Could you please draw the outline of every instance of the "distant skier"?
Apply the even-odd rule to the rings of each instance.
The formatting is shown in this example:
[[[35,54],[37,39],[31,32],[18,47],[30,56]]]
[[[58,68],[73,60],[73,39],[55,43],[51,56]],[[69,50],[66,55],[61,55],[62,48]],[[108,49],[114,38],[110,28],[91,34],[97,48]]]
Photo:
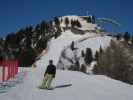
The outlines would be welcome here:
[[[42,84],[39,88],[44,89],[51,89],[51,84],[54,77],[55,79],[56,71],[56,67],[53,63],[53,60],[49,60],[49,65],[48,65],[44,75],[43,83]]]

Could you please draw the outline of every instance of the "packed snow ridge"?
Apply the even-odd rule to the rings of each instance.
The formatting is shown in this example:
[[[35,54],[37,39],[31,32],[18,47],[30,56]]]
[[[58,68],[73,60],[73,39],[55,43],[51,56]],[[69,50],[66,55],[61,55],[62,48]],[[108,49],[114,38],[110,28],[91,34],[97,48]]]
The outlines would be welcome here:
[[[41,99],[50,100],[132,100],[133,86],[131,85],[126,84],[116,80],[114,80],[102,75],[88,75],[80,72],[63,70],[57,70],[57,74],[55,79],[52,84],[53,87],[70,84],[73,86],[61,88],[56,88],[53,90],[39,90],[37,87],[41,84],[46,67],[50,58],[54,60],[54,64],[57,65],[61,55],[61,52],[70,45],[72,41],[76,41],[78,42],[77,47],[81,49],[83,49],[88,46],[93,49],[94,53],[99,47],[101,45],[104,47],[108,46],[110,41],[111,37],[106,36],[102,36],[98,34],[94,33],[88,33],[83,35],[79,35],[75,34],[69,30],[66,31],[61,34],[57,39],[51,39],[48,44],[48,50],[46,53],[42,53],[42,56],[40,60],[36,61],[37,68],[30,68],[26,69],[27,71],[27,75],[24,79],[24,82],[10,89],[7,93],[1,94],[0,95],[0,100],[43,100]],[[70,16],[72,17],[76,18],[74,16]],[[89,27],[92,25],[88,26]],[[78,41],[83,41],[81,42]]]

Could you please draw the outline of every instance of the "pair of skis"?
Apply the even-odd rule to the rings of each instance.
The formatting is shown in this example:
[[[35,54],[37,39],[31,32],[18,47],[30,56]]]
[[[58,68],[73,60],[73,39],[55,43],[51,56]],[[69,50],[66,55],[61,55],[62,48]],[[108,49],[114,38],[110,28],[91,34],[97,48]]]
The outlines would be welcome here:
[[[53,87],[46,89],[48,88],[42,88],[41,86],[37,87],[40,89],[49,90],[53,90],[57,88],[63,88],[72,86],[72,84],[66,84],[64,85],[60,85]]]

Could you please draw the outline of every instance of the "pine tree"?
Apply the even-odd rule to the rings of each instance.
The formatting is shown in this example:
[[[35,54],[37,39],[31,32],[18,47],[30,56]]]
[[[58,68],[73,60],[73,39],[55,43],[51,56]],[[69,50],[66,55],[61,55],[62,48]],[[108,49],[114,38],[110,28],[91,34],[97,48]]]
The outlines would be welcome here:
[[[31,26],[29,26],[25,28],[25,34],[26,36],[31,38],[32,37],[33,27]]]
[[[96,50],[95,56],[95,60],[98,61],[99,56],[99,52],[97,51]]]
[[[49,21],[49,27],[52,28],[53,26],[53,21]]]
[[[55,39],[62,34],[60,33],[62,32],[60,26],[57,30],[57,32],[55,32],[55,37],[54,35]]]
[[[80,70],[81,72],[86,73],[86,69],[87,70],[85,65],[83,64],[82,63]]]
[[[103,53],[103,50],[101,45],[100,44],[99,52],[100,54]]]
[[[95,18],[93,14],[92,19],[92,23],[95,24]]]
[[[63,20],[62,17],[60,21],[61,21],[62,24]]]
[[[75,24],[74,26],[74,22],[75,21],[71,20],[71,27],[74,28]]]
[[[75,49],[74,46],[75,45],[74,42],[73,40],[70,47],[72,51]]]
[[[69,22],[69,20],[67,16],[65,19],[66,28],[68,28]]]
[[[39,40],[36,47],[38,50],[38,52],[40,52],[45,49],[46,49],[48,40],[46,39],[43,39]]]
[[[36,52],[31,48],[27,49],[26,50],[22,52],[20,60],[20,66],[24,67],[28,67],[32,65],[33,64],[36,57]]]
[[[32,33],[33,27],[31,26],[27,26],[29,27],[26,27],[25,31],[26,29],[26,33]]]
[[[54,17],[54,21],[57,28],[58,27],[60,26],[60,22],[58,18],[59,17]]]
[[[28,48],[32,47],[31,46],[31,42],[32,44],[31,39],[30,37],[27,37],[25,41],[26,43],[25,47]]]
[[[117,34],[116,37],[117,40],[120,40],[121,38],[121,34]]]
[[[78,60],[76,60],[75,65],[77,71],[81,70],[80,69],[80,64]]]
[[[83,50],[81,52],[81,56],[84,57],[85,57],[85,54]]]
[[[93,59],[92,52],[91,48],[86,48],[86,52],[85,57],[84,59],[86,64],[90,64],[91,63]]]
[[[79,27],[81,27],[81,23],[77,20],[76,22],[76,26]]]
[[[40,25],[38,23],[35,28],[35,32],[38,33],[40,33]]]
[[[8,46],[11,46],[16,44],[17,43],[16,40],[15,35],[16,37],[15,33],[11,33],[7,35],[6,37],[5,44],[5,45],[8,49]]]
[[[127,32],[125,32],[124,37],[124,38],[127,43],[130,39],[130,34]]]
[[[133,34],[131,39],[132,45],[133,43]]]
[[[93,22],[92,21],[90,16],[88,16],[87,21],[89,23]]]
[[[40,25],[40,30],[41,34],[43,34],[44,37],[48,31],[48,25],[46,21],[42,21]]]

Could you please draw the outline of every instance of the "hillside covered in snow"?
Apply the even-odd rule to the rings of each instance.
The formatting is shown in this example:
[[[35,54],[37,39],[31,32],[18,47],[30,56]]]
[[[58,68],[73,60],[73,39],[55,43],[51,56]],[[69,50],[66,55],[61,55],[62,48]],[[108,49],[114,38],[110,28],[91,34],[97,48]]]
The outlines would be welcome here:
[[[67,16],[63,17],[59,17],[60,19],[61,34],[59,34],[55,39],[55,35],[50,38],[45,49],[41,52],[37,58],[39,58],[33,63],[37,66],[35,68],[31,67],[25,69],[26,73],[27,73],[23,80],[23,82],[11,88],[8,92],[1,94],[0,95],[0,100],[43,100],[41,99],[50,100],[108,100],[132,100],[132,98],[133,86],[122,82],[120,81],[115,80],[103,75],[98,75],[90,74],[91,69],[94,65],[88,64],[87,67],[89,71],[87,74],[77,71],[72,71],[68,70],[71,65],[74,64],[77,59],[78,59],[80,65],[84,64],[85,63],[83,58],[81,54],[81,52],[86,50],[86,48],[91,48],[93,57],[99,49],[101,46],[103,50],[104,49],[105,49],[110,45],[111,39],[114,37],[108,36],[104,33],[106,32],[101,32],[100,29],[101,29],[97,24],[93,23],[89,23],[85,20],[87,16]],[[42,90],[38,89],[38,87],[42,82],[44,74],[45,71],[47,66],[50,59],[53,59],[54,63],[57,67],[57,74],[54,80],[53,79],[52,87],[56,87],[55,88],[54,90]],[[72,27],[69,22],[68,24],[64,24],[65,22],[67,23],[67,21],[66,17],[71,21],[78,20],[80,23],[82,27],[78,27],[74,25],[74,32]],[[45,39],[43,38],[44,34],[38,36],[37,40],[40,39]],[[71,43],[74,42],[74,46],[75,50],[71,50]],[[72,86],[59,88],[59,86],[67,85],[71,84],[71,85]],[[57,20],[52,24],[56,24],[53,26],[58,26],[58,22]],[[58,27],[54,27],[55,34],[56,34]],[[32,45],[37,46],[34,43],[32,39]],[[46,37],[49,33],[45,34]],[[94,63],[94,60],[91,62]],[[75,33],[78,32],[77,34]]]

